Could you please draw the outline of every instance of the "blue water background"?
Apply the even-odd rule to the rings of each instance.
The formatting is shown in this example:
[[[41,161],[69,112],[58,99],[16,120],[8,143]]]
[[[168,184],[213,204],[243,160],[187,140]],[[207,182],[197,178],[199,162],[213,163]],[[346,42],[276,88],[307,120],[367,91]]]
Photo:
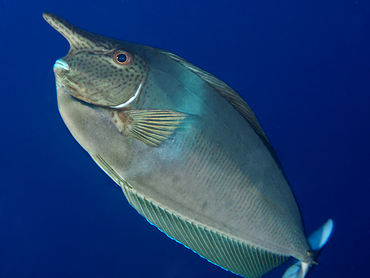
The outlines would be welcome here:
[[[64,56],[69,48],[67,41],[43,20],[42,11],[53,12],[89,31],[120,39],[162,48],[176,53],[228,83],[251,105],[276,150],[288,176],[302,212],[307,233],[312,232],[331,217],[335,222],[335,233],[317,260],[321,265],[314,268],[309,277],[367,277],[370,252],[369,190],[370,162],[369,156],[370,82],[370,4],[369,0],[327,1],[320,0],[300,1],[235,1],[183,1],[120,1],[116,0],[98,1],[6,1],[0,0],[0,100],[1,132],[0,227],[0,277],[92,277],[231,278],[236,276],[213,265],[164,235],[130,207],[120,189],[96,165],[72,137],[62,121],[58,112],[52,67],[55,60]],[[287,264],[270,273],[266,277],[281,277]]]

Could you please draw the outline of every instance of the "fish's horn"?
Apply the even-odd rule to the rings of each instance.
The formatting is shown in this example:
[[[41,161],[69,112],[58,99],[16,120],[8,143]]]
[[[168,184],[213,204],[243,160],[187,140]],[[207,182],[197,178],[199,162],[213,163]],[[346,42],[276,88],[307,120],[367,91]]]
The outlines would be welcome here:
[[[70,23],[64,19],[59,16],[52,13],[45,12],[43,15],[44,19],[56,30],[67,39],[70,45],[71,49],[83,49],[87,47],[91,48],[96,45],[99,41],[99,37],[103,37],[84,30]]]

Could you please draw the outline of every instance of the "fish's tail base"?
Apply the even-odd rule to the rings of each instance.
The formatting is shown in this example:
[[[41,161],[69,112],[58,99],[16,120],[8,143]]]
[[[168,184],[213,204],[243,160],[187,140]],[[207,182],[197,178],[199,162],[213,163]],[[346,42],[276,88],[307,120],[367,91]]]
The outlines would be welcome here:
[[[310,235],[308,241],[317,256],[319,251],[327,242],[333,230],[334,225],[333,224],[333,220],[329,219],[324,225]],[[286,270],[282,278],[304,278],[311,266],[318,263],[313,261],[307,262],[298,261]]]

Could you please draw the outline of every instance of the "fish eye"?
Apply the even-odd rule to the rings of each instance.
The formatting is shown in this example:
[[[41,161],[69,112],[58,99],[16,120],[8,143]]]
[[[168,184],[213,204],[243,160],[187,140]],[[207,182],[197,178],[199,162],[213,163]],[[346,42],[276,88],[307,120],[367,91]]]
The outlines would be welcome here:
[[[115,62],[121,65],[126,65],[130,64],[132,59],[132,55],[129,53],[128,52],[119,50],[115,52],[113,57]]]

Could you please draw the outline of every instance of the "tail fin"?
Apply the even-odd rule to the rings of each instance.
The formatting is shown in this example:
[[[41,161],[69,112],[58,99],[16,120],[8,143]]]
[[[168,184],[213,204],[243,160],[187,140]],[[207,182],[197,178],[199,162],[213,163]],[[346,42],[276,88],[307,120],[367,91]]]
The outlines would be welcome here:
[[[332,219],[329,219],[324,225],[314,232],[312,233],[308,239],[308,241],[311,247],[314,251],[318,251],[325,245],[331,234],[333,229],[333,223]],[[283,278],[304,278],[312,264],[313,263],[306,263],[299,261],[287,269],[283,276]]]

